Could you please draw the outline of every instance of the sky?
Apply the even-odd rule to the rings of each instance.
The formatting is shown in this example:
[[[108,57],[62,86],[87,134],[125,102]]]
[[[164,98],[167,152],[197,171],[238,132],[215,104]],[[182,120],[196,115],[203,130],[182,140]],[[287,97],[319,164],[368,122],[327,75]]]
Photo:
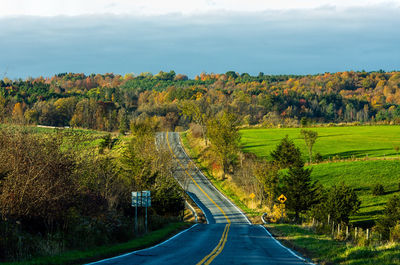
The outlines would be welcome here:
[[[187,74],[192,77],[203,72],[223,73],[231,70],[241,73],[245,72],[256,75],[260,72],[267,74],[311,74],[352,70],[359,71],[363,70],[370,71],[382,69],[386,71],[400,70],[400,0],[391,1],[371,0],[282,0],[278,1],[262,0],[169,0],[148,0],[144,1],[128,0],[35,0],[0,0],[0,78],[8,77],[12,79],[52,75],[64,72],[105,73],[110,72],[122,74],[131,73],[170,71]]]

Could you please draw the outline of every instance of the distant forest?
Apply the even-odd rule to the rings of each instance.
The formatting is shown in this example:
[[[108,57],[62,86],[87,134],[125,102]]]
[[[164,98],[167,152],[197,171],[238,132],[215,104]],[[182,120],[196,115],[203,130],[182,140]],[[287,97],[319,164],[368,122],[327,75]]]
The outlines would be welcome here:
[[[295,75],[265,75],[261,73],[255,77],[245,73],[241,74],[231,71],[224,74],[211,74],[203,73],[190,80],[186,75],[162,71],[157,74],[143,73],[139,75],[93,74],[62,73],[49,78],[29,78],[25,80],[11,80],[7,78],[0,80],[0,123],[38,124],[53,126],[69,126],[111,131],[129,127],[130,122],[151,117],[159,122],[160,126],[165,129],[175,130],[177,126],[187,128],[193,116],[182,115],[183,105],[196,107],[204,116],[212,117],[222,110],[227,110],[237,115],[243,125],[284,126],[295,126],[302,122],[321,123],[354,122],[368,122],[400,124],[400,72],[343,72],[301,76]]]

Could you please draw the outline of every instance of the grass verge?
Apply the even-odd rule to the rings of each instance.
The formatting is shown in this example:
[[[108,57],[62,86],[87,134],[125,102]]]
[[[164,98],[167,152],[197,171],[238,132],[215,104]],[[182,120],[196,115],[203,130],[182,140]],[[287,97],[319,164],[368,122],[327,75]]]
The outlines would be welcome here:
[[[149,233],[139,238],[136,238],[127,242],[113,245],[101,246],[86,250],[80,250],[68,251],[56,256],[44,257],[37,258],[27,261],[7,263],[1,263],[5,265],[44,265],[57,264],[61,265],[66,264],[82,264],[111,257],[152,246],[165,240],[180,231],[190,226],[190,224],[182,222],[177,222],[175,223],[171,223],[160,229]]]
[[[400,264],[400,244],[389,243],[381,246],[355,246],[348,243],[336,241],[326,235],[321,235],[299,225],[285,224],[268,224],[266,226],[271,233],[285,245],[301,253],[305,256],[320,264],[367,265],[380,264],[385,265]]]

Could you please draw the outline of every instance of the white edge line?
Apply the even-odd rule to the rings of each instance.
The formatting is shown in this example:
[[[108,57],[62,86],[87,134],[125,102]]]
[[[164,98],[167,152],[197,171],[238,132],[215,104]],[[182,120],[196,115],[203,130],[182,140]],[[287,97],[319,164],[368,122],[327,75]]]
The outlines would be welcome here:
[[[189,228],[185,230],[184,230],[170,238],[154,246],[147,248],[139,250],[138,250],[124,254],[114,257],[105,259],[91,263],[85,264],[87,265],[96,264],[120,258],[133,254],[144,251],[147,251],[158,247],[172,240],[182,234],[190,230],[200,224],[194,224]]]
[[[307,262],[307,264],[309,264],[316,265],[313,263],[308,262],[305,258],[304,258],[298,255],[293,251],[289,248],[288,248],[285,246],[273,236],[272,235],[266,228],[266,227],[262,225],[258,225],[261,226],[274,241],[283,248],[285,249],[294,256],[301,260],[305,262]]]
[[[235,208],[240,212],[243,217],[247,220],[248,224],[252,224],[251,223],[247,216],[232,202],[213,185],[211,181],[208,180],[208,179],[197,166],[195,162],[194,164],[193,160],[192,162],[195,166],[198,171],[211,185],[217,192],[221,195]],[[190,161],[191,159],[183,147],[182,141],[180,135],[178,134],[180,142],[179,143],[181,148],[187,157],[188,157]]]
[[[223,194],[209,181],[207,177],[204,176],[204,175],[194,162],[193,163],[202,176],[210,183],[211,183],[211,186],[219,193],[235,208],[243,215],[248,222],[250,225],[251,223],[247,217],[238,207],[234,204]],[[264,226],[260,225],[275,242],[279,245],[285,249],[294,256],[303,261],[309,263],[307,264],[312,264],[314,263],[310,263],[305,259],[301,257],[294,252],[290,249],[281,244],[277,239],[270,234],[270,233]],[[181,142],[181,138],[179,134],[178,133],[179,136],[181,148],[187,157],[190,159],[190,158],[183,147],[182,143]],[[262,217],[263,222],[265,222],[263,218]]]
[[[186,192],[186,193],[192,200],[200,209],[203,213],[204,216],[206,220],[206,223],[209,224],[209,218],[208,220],[207,215],[203,208],[198,204],[200,203],[196,203],[196,201],[190,194]],[[183,185],[180,183],[178,179],[176,179],[180,186],[183,188]],[[167,138],[169,134],[169,133],[168,131],[167,134]],[[172,148],[171,146],[171,151],[173,152]],[[185,170],[184,168],[181,169]],[[169,140],[167,139],[166,139],[167,141]]]

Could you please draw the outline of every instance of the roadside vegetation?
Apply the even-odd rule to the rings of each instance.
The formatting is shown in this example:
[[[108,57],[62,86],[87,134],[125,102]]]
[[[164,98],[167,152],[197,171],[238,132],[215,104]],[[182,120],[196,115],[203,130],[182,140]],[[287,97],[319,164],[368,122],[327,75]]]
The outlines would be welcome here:
[[[193,124],[190,130],[182,134],[184,143],[199,164],[206,169],[214,184],[229,196],[246,212],[255,217],[263,212],[267,213],[264,217],[269,222],[268,227],[283,243],[297,250],[318,263],[327,264],[395,264],[399,262],[398,224],[400,220],[399,185],[399,171],[400,167],[393,141],[398,127],[383,127],[379,126],[280,129],[247,129],[240,131],[237,126],[235,130],[246,137],[241,138],[241,146],[234,141],[228,141],[237,147],[226,148],[233,151],[242,146],[244,151],[232,152],[233,162],[227,167],[223,167],[217,155],[213,155],[216,144],[212,136],[208,138],[209,144],[204,141],[200,130]],[[353,146],[359,147],[363,139],[369,141],[366,145],[375,146],[368,151],[384,149],[390,140],[392,154],[375,153],[375,157],[358,159],[352,155],[329,160],[329,155]],[[315,153],[322,150],[320,141],[331,142],[330,148],[326,148],[319,159],[315,159]],[[341,132],[354,131],[354,136],[347,134],[342,141],[333,138]],[[284,209],[278,199],[280,194],[284,194],[287,198]],[[379,128],[383,128],[382,137],[378,138]],[[232,127],[227,126],[226,130],[232,135]],[[263,131],[259,140],[253,137]],[[341,153],[352,153],[352,149],[348,150]],[[251,152],[258,151],[258,157]],[[375,131],[372,137],[367,134]],[[224,134],[220,127],[220,134]],[[221,113],[220,120],[224,119]]]
[[[172,232],[183,225],[182,221],[184,206],[184,192],[172,176],[173,168],[168,151],[157,150],[154,141],[155,124],[150,119],[142,122],[132,123],[130,128],[132,133],[128,136],[98,132],[88,132],[84,130],[36,128],[16,126],[0,126],[0,214],[0,262],[17,261],[25,263],[41,256],[51,257],[43,264],[61,264],[65,258],[65,262],[71,264],[88,257],[92,254],[97,257],[106,257],[120,251],[134,249],[158,242]],[[143,241],[138,240],[145,234],[142,209],[139,209],[139,232],[134,232],[134,212],[131,206],[131,191],[150,190],[152,194],[152,205],[149,209],[149,231],[154,231],[165,227],[160,234],[153,233]],[[109,254],[104,246],[116,245],[128,241],[119,247],[111,247]],[[40,260],[31,264],[41,264]]]

